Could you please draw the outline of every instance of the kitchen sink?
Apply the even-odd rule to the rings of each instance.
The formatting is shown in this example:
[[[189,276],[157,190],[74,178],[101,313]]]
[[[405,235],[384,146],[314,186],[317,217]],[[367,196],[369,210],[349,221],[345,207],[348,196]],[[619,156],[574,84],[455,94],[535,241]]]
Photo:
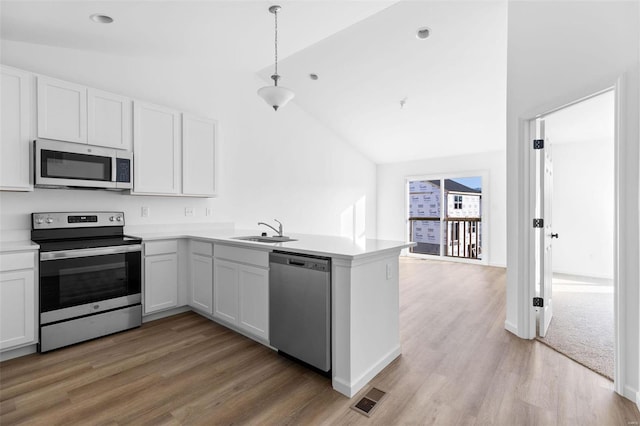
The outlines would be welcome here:
[[[240,237],[233,237],[232,239],[247,241],[259,242],[268,243],[276,243],[293,241],[297,241],[296,239],[292,239],[289,237],[282,236],[284,237],[274,236],[270,237],[266,236],[242,236]]]

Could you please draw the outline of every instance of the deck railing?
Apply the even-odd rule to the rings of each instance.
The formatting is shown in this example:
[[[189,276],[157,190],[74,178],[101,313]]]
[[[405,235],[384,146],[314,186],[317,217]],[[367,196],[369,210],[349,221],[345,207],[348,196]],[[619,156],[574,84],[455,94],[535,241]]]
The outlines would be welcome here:
[[[475,259],[481,258],[481,218],[454,218],[450,217],[444,219],[445,229],[445,256]]]

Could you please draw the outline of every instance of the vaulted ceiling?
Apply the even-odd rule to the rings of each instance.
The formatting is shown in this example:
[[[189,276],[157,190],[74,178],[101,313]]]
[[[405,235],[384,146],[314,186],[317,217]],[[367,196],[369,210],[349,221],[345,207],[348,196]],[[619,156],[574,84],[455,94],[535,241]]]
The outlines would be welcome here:
[[[279,44],[281,84],[296,92],[294,102],[377,163],[402,161],[505,149],[507,1],[369,1],[289,0],[280,2],[283,8],[279,16]],[[191,58],[199,66],[257,72],[268,84],[273,71],[273,16],[266,11],[272,2],[258,1],[4,1],[0,3],[0,34],[3,39],[124,55]],[[115,23],[99,26],[87,19],[93,12],[113,16]],[[431,36],[423,40],[416,38],[416,29],[428,26]],[[309,79],[310,72],[319,75],[317,80]]]

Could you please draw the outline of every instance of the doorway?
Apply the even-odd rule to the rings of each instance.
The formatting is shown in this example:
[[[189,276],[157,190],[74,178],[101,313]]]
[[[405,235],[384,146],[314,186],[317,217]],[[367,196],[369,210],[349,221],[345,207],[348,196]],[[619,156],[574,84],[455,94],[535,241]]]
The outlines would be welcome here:
[[[551,259],[552,276],[548,304],[553,307],[553,315],[546,330],[538,330],[538,339],[551,347],[610,379],[614,377],[614,270],[614,192],[615,91],[608,90],[537,118],[544,121],[545,149],[551,149],[553,166],[551,209],[553,244]],[[540,271],[538,255],[535,269]]]

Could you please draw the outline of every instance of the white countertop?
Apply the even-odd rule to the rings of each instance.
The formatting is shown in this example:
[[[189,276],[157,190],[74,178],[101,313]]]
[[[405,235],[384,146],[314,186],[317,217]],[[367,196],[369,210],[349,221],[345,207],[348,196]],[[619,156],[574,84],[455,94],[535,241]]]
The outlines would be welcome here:
[[[0,244],[0,252],[10,252],[21,251],[38,250],[40,246],[32,241],[28,240],[21,240],[17,241],[2,241]]]
[[[281,250],[337,258],[354,259],[364,257],[386,251],[398,251],[404,248],[412,246],[416,243],[373,239],[365,239],[355,242],[349,238],[306,234],[286,234],[297,241],[266,243],[233,239],[234,237],[251,236],[260,236],[263,230],[209,229],[188,229],[182,230],[178,229],[159,232],[150,232],[146,230],[138,233],[133,227],[131,231],[127,229],[125,233],[141,237],[146,241],[169,239],[186,238],[207,240],[216,243],[222,243],[268,250]]]

